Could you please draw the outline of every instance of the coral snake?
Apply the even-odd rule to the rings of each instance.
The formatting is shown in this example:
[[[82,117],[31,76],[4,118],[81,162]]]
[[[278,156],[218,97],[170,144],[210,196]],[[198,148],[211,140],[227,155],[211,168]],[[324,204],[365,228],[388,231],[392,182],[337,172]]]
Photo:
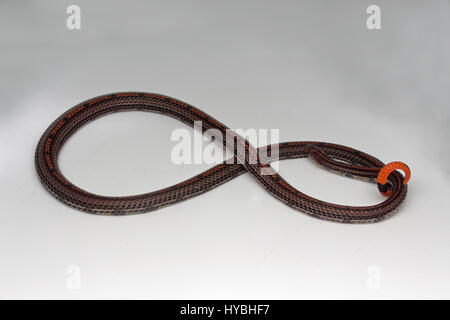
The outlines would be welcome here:
[[[43,134],[36,148],[35,163],[39,179],[48,191],[64,203],[80,210],[101,215],[123,215],[147,212],[196,196],[212,189],[244,173],[248,172],[273,196],[292,208],[324,220],[347,223],[364,223],[377,222],[393,215],[406,196],[407,190],[406,184],[410,176],[410,169],[402,162],[393,162],[387,165],[370,155],[348,147],[330,143],[318,142],[287,142],[278,144],[276,149],[273,144],[263,148],[266,153],[277,152],[276,156],[281,160],[308,157],[320,166],[339,174],[376,183],[380,192],[387,197],[382,203],[369,206],[353,206],[339,205],[318,200],[299,191],[284,180],[270,165],[259,156],[262,148],[256,149],[244,138],[238,135],[234,135],[235,145],[232,151],[237,161],[233,164],[224,163],[217,165],[206,171],[178,184],[154,192],[132,196],[103,196],[90,193],[78,187],[67,180],[61,172],[58,165],[58,155],[61,148],[70,136],[86,123],[100,117],[111,113],[134,110],[154,112],[169,116],[193,127],[195,121],[202,121],[202,130],[217,129],[225,136],[231,132],[226,126],[192,105],[170,97],[158,94],[138,92],[123,92],[98,96],[75,106],[56,119]],[[397,169],[404,170],[404,177]]]

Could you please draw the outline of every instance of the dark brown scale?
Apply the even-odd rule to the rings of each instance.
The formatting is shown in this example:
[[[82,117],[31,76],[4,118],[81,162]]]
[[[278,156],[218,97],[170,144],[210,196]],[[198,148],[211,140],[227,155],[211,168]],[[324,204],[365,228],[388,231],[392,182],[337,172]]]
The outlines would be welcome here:
[[[206,192],[246,172],[250,173],[268,192],[288,206],[317,218],[338,222],[353,223],[366,223],[380,221],[392,215],[406,196],[407,188],[403,183],[403,176],[395,171],[389,176],[387,185],[382,186],[378,185],[379,191],[384,192],[389,188],[392,193],[385,201],[377,205],[362,207],[345,206],[328,203],[303,194],[292,186],[260,160],[259,149],[253,148],[247,140],[233,133],[234,144],[231,151],[234,152],[234,164],[222,163],[192,178],[167,188],[149,193],[134,196],[116,197],[99,196],[80,189],[69,182],[60,171],[57,163],[59,151],[68,138],[85,124],[97,118],[111,113],[136,110],[160,113],[174,118],[191,126],[197,121],[202,121],[203,132],[209,129],[218,129],[225,137],[230,133],[225,125],[195,107],[176,99],[157,94],[133,92],[124,92],[95,97],[72,108],[55,120],[45,132],[37,145],[35,157],[35,162],[38,175],[42,183],[52,195],[70,206],[87,212],[104,215],[123,215],[147,212],[185,200]],[[365,153],[348,147],[322,142],[286,142],[278,145],[278,156],[280,160],[309,157],[322,167],[343,175],[375,182],[378,172],[384,165],[381,161]],[[273,146],[265,146],[264,151],[271,155]],[[261,172],[270,173],[264,176]],[[243,154],[238,151],[247,150]],[[240,144],[243,148],[237,148]]]

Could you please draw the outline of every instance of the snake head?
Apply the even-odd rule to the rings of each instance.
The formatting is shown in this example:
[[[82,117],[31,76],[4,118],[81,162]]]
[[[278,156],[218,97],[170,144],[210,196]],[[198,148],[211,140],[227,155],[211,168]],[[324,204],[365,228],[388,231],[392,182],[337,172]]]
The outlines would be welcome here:
[[[381,169],[378,174],[377,179],[379,190],[383,195],[388,196],[392,195],[392,185],[388,182],[388,178],[390,174],[394,171],[399,169],[403,171],[405,175],[403,179],[403,184],[406,185],[409,180],[411,176],[411,172],[408,166],[404,163],[399,161],[395,161],[387,164],[383,167]]]

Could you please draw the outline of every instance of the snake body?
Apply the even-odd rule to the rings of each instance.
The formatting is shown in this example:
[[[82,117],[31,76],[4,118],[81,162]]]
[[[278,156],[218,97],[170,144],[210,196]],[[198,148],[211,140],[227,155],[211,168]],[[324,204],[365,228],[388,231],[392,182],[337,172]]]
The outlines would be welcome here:
[[[248,171],[268,192],[288,206],[317,218],[335,222],[354,223],[367,223],[380,221],[394,214],[396,210],[405,198],[407,189],[404,178],[398,171],[394,171],[388,176],[386,185],[378,184],[379,191],[389,195],[385,201],[375,205],[358,207],[333,204],[316,199],[299,191],[288,183],[265,162],[258,156],[262,149],[255,148],[245,139],[237,134],[233,138],[237,146],[243,147],[233,149],[235,159],[241,160],[231,164],[225,162],[187,180],[172,186],[154,192],[132,196],[113,197],[96,195],[79,188],[64,177],[58,166],[58,154],[67,139],[85,124],[97,118],[111,113],[136,110],[154,112],[169,116],[194,127],[194,121],[202,121],[202,130],[215,129],[222,133],[224,137],[230,134],[231,130],[223,124],[194,106],[176,99],[158,94],[138,92],[123,92],[104,95],[90,99],[75,106],[56,119],[43,134],[36,148],[35,163],[39,179],[49,192],[66,204],[80,210],[101,215],[126,215],[152,211],[196,196],[212,189]],[[264,147],[267,153],[278,152],[277,156],[279,160],[309,157],[322,167],[343,175],[376,183],[377,175],[384,166],[383,162],[363,152],[347,147],[330,143],[306,141],[304,142],[287,142]]]

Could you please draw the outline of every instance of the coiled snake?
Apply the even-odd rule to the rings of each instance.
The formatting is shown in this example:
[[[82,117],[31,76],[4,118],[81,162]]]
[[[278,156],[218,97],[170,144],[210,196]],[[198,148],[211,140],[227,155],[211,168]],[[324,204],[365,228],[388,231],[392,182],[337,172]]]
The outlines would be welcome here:
[[[202,130],[217,129],[226,137],[231,132],[226,126],[195,107],[179,100],[158,94],[135,92],[124,92],[100,96],[86,101],[70,109],[54,121],[44,133],[37,146],[35,156],[35,164],[39,178],[45,188],[57,198],[68,205],[87,212],[103,215],[123,215],[147,212],[193,197],[210,190],[246,172],[250,173],[268,192],[288,206],[317,218],[336,222],[353,223],[366,223],[380,221],[394,214],[396,210],[405,198],[407,191],[406,183],[410,175],[408,167],[400,162],[394,162],[385,166],[381,161],[363,152],[347,147],[335,144],[320,142],[287,142],[278,144],[277,157],[281,160],[308,157],[315,161],[320,166],[339,174],[378,183],[378,190],[388,197],[384,202],[375,205],[358,207],[333,204],[318,200],[302,193],[288,183],[259,156],[261,149],[257,149],[241,136],[235,135],[234,157],[238,160],[234,164],[222,163],[192,178],[172,186],[154,192],[133,196],[111,197],[92,194],[76,186],[66,179],[58,167],[58,155],[61,148],[68,138],[82,126],[88,122],[110,113],[134,110],[157,112],[174,118],[193,127],[195,121],[202,121]],[[265,150],[268,154],[277,149],[270,145]],[[405,177],[396,170],[401,168],[405,173]]]

